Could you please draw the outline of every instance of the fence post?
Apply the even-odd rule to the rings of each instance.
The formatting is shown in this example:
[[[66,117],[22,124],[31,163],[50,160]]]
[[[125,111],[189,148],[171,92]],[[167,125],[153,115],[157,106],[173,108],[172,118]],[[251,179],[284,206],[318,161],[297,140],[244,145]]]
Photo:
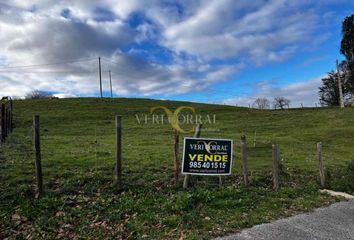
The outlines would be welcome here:
[[[1,131],[0,142],[4,142],[5,138],[5,105],[3,102],[1,105],[1,120],[0,118],[1,124]]]
[[[272,149],[273,167],[273,188],[274,190],[278,190],[279,188],[279,148],[277,144],[272,144]]]
[[[256,143],[257,139],[256,141],[257,134],[255,130],[254,134],[253,145],[255,149],[256,145]]]
[[[174,172],[175,184],[178,184],[179,176],[179,133],[177,129],[173,129],[173,140],[174,162]]]
[[[7,106],[5,113],[6,111],[6,135],[8,136],[10,132],[10,110]]]
[[[115,166],[116,174],[116,186],[118,191],[122,190],[123,189],[122,176],[122,123],[121,116],[117,115],[116,118],[116,168]]]
[[[33,119],[34,127],[34,136],[35,156],[35,165],[36,173],[37,187],[37,191],[38,197],[42,195],[43,193],[43,180],[42,175],[41,158],[41,154],[40,135],[40,119],[39,115],[35,115]]]
[[[249,186],[248,172],[247,155],[247,148],[246,137],[244,134],[242,137],[241,135],[240,147],[241,147],[240,151],[241,155],[241,161],[242,171],[243,175],[244,183],[246,187]]]
[[[13,101],[14,100],[10,99],[10,129],[11,133],[13,129]]]
[[[6,104],[4,104],[5,106],[5,111],[4,124],[5,128],[4,126],[5,139],[7,137],[8,133],[8,113],[7,109],[8,110],[6,106]]]
[[[218,183],[219,183],[219,187],[222,187],[223,183],[222,176],[219,176],[218,179],[219,180]]]
[[[320,179],[321,187],[325,187],[325,169],[323,160],[322,151],[322,143],[320,142],[318,143],[317,144],[317,154],[319,165]]]
[[[190,177],[191,175],[190,174],[186,174],[184,180],[183,184],[183,188],[187,188],[189,187]],[[199,138],[200,136],[202,125],[203,124],[198,124],[195,130],[194,137],[195,138]]]

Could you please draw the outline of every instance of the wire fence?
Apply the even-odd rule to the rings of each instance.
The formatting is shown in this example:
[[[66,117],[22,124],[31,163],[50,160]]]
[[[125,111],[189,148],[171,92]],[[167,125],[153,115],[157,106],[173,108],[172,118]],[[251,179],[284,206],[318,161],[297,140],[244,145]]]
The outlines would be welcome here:
[[[115,180],[114,174],[115,164],[116,142],[114,119],[90,120],[74,121],[68,124],[55,121],[49,117],[43,116],[40,124],[42,162],[44,186],[52,191],[77,191],[86,190],[93,191],[104,188],[109,188]],[[125,125],[123,117],[123,179],[127,188],[152,188],[159,189],[164,186],[174,186],[173,166],[174,152],[172,128],[158,126],[152,127],[136,125],[129,122]],[[249,170],[251,178],[259,173],[272,172],[272,144],[276,143],[279,145],[281,162],[287,172],[293,169],[301,169],[318,174],[318,164],[316,148],[317,141],[289,138],[281,134],[270,136],[259,131],[242,133],[223,132],[220,128],[220,131],[202,131],[202,137],[232,139],[234,143],[232,176],[224,178],[226,184],[233,184],[241,177],[240,150],[240,137],[245,133],[246,137]],[[32,118],[28,117],[17,117],[14,123],[21,126],[8,137],[7,142],[0,148],[0,156],[5,159],[3,168],[6,168],[8,180],[23,184],[32,189],[35,182],[34,165],[35,154]],[[343,161],[343,155],[349,158],[353,157],[349,151],[342,155],[344,148],[339,143],[328,142],[323,142],[323,157],[327,166],[335,165]],[[197,182],[202,183],[210,180],[203,177],[197,177]],[[181,157],[183,148],[180,140],[179,151]],[[192,134],[181,134],[181,139]]]

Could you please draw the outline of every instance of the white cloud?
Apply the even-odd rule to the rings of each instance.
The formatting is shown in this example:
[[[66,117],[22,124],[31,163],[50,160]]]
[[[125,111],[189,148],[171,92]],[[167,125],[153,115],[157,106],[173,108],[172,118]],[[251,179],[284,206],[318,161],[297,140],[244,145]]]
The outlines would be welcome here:
[[[323,76],[295,83],[291,83],[283,86],[279,86],[275,81],[262,81],[257,83],[253,85],[253,92],[247,95],[242,95],[223,100],[222,102],[229,105],[247,106],[252,105],[254,101],[258,98],[266,98],[271,101],[276,97],[285,97],[291,101],[290,106],[293,107],[300,107],[301,105],[309,107],[319,105],[318,100],[318,88],[321,84],[321,80],[325,76]]]
[[[0,52],[3,65],[0,69],[1,82],[0,95],[11,95],[22,96],[33,89],[52,92],[64,92],[74,95],[94,94],[98,91],[97,62],[93,61],[24,68],[5,68],[14,65],[40,65],[44,63],[68,62],[84,59],[91,59],[100,55],[107,58],[102,60],[104,80],[104,88],[108,90],[107,81],[107,71],[111,69],[113,76],[113,89],[116,94],[123,95],[135,94],[140,95],[150,95],[157,94],[168,95],[189,92],[201,84],[207,85],[208,82],[225,80],[238,69],[234,66],[221,66],[205,68],[206,64],[195,59],[190,59],[188,65],[175,54],[173,63],[159,65],[140,60],[133,57],[128,53],[123,53],[120,49],[131,43],[138,42],[152,37],[151,24],[144,23],[135,29],[130,26],[125,19],[133,12],[144,6],[136,1],[127,2],[123,1],[118,4],[113,4],[113,1],[104,1],[99,5],[82,1],[78,1],[69,6],[67,1],[54,2],[50,4],[46,1],[35,1],[30,4],[26,4],[21,1],[15,1],[8,5],[0,5],[1,12],[5,13],[0,18],[0,40],[4,47]],[[108,21],[96,21],[94,11],[95,7],[113,6],[112,10],[117,17]],[[62,10],[67,10],[67,17],[61,16]],[[198,76],[193,76],[198,68]]]
[[[290,8],[285,1],[279,0],[265,1],[240,1],[236,3],[230,0],[212,0],[198,8],[194,15],[174,24],[167,26],[163,34],[164,37],[163,44],[179,52],[184,51],[208,59],[218,58],[221,59],[236,58],[241,57],[245,59],[250,58],[254,63],[260,64],[265,62],[278,61],[286,59],[293,53],[292,49],[297,48],[293,45],[307,40],[313,32],[319,18],[311,11],[306,11],[299,13],[296,8]],[[240,10],[247,12],[241,15]]]
[[[73,61],[94,59],[99,55],[110,61],[103,60],[104,89],[109,89],[107,82],[107,71],[112,70],[114,92],[119,95],[171,95],[203,90],[209,86],[232,78],[249,64],[258,65],[284,61],[301,49],[303,42],[317,35],[320,15],[309,1],[259,0],[250,1],[242,0],[236,2],[231,0],[189,1],[178,0],[174,1],[140,0],[104,0],[100,1],[86,0],[71,1],[67,0],[35,0],[31,1],[13,0],[3,0],[0,4],[0,91],[0,95],[22,96],[33,89],[75,95],[92,95],[98,92],[97,60],[71,63]],[[135,48],[131,46],[145,41],[151,42],[160,48],[155,55],[154,50]],[[39,65],[47,63],[71,62],[64,64],[12,69],[6,67],[14,65]],[[135,26],[130,22],[135,14],[140,14],[143,20]],[[171,59],[158,61],[162,50]],[[220,60],[220,64],[213,64],[211,60]],[[145,60],[138,58],[139,54],[144,55]],[[316,42],[316,37],[310,42]]]
[[[63,93],[56,93],[58,94],[53,94],[54,97],[61,98],[73,98],[77,97],[77,96],[73,94]]]

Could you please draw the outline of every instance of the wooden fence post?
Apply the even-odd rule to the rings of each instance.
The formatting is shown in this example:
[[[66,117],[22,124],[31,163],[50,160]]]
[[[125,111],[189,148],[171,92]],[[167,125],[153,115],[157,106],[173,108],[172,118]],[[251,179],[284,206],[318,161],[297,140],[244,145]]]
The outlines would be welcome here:
[[[322,143],[320,142],[318,143],[317,144],[317,154],[319,165],[320,179],[321,187],[325,187],[326,182],[325,181],[325,169],[323,160],[322,151]]]
[[[242,137],[241,135],[240,147],[241,147],[240,151],[241,155],[241,163],[243,175],[244,183],[246,187],[249,186],[248,172],[247,155],[247,148],[246,137],[244,134]]]
[[[7,111],[6,104],[4,104],[5,108],[4,109],[4,141],[6,139],[7,135]]]
[[[256,141],[257,135],[256,130],[254,133],[253,145],[254,149],[256,147],[256,143],[257,139]]]
[[[122,176],[122,125],[121,116],[117,115],[116,118],[116,168],[115,166],[116,174],[116,186],[118,191],[122,190],[123,189]]]
[[[10,110],[7,106],[5,113],[6,111],[6,135],[8,136],[10,132]]]
[[[13,101],[14,100],[10,99],[10,129],[11,133],[14,127],[13,124]]]
[[[279,148],[277,144],[272,144],[272,149],[273,167],[273,188],[274,190],[278,190],[279,188]]]
[[[1,120],[0,118],[1,124],[1,131],[0,142],[4,142],[5,140],[5,135],[6,137],[5,130],[5,105],[3,102],[1,105]]]
[[[183,188],[187,188],[189,187],[190,177],[191,175],[190,174],[186,174],[184,180],[183,184]],[[198,124],[195,130],[194,138],[199,138],[200,136],[202,125],[203,124]]]
[[[41,158],[41,154],[40,135],[40,119],[39,115],[35,115],[33,119],[34,127],[34,136],[35,156],[35,165],[36,173],[37,187],[37,191],[38,197],[42,195],[43,193],[43,180],[42,175]]]
[[[219,187],[222,187],[223,183],[222,176],[219,176],[218,178],[219,182],[218,180]]]
[[[178,130],[173,128],[173,142],[174,160],[174,176],[176,186],[178,184],[179,176],[179,134]]]
[[[0,143],[5,141],[8,135],[12,132],[13,126],[13,119],[12,112],[13,104],[11,98],[10,100],[3,103],[1,103],[0,116],[0,124],[1,122],[0,129],[1,129],[0,136]]]

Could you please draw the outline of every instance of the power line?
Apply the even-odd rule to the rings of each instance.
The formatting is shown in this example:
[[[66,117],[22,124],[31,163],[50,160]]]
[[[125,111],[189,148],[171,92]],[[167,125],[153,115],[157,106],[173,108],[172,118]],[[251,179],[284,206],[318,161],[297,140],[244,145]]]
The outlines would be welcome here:
[[[39,67],[48,66],[59,65],[63,65],[67,64],[83,62],[87,62],[92,61],[97,59],[85,59],[87,60],[82,60],[70,61],[62,62],[50,63],[42,64],[30,65],[14,66],[4,67],[0,68],[0,70],[6,69],[23,68]]]
[[[12,70],[8,71],[0,70],[0,72],[5,73],[65,73],[69,74],[74,73],[86,73],[89,74],[98,72],[96,71],[30,71]]]
[[[28,68],[33,68],[49,66],[60,65],[64,65],[74,63],[97,61],[97,58],[90,59],[83,59],[74,61],[70,61],[51,63],[28,65],[14,66],[4,67],[0,68],[0,72],[25,73],[42,73],[46,74],[55,73],[71,74],[78,73],[85,73],[89,74],[97,72],[97,68],[95,72],[77,71],[39,71],[28,71]],[[133,70],[129,74],[118,72],[114,72],[110,70],[108,71],[102,71],[101,66],[101,59],[114,64],[120,69],[123,70],[122,66],[121,65],[122,63],[117,62],[105,57],[99,57],[99,64],[98,68],[99,72],[100,88],[101,97],[103,97],[102,88],[102,72],[108,72],[109,74],[113,73],[124,77],[132,79],[134,78],[141,77],[135,73],[138,69],[134,67],[129,67],[124,69],[125,70]],[[237,93],[231,91],[214,89],[207,87],[201,87],[203,88],[198,90],[202,91],[205,90],[213,92],[222,93],[232,96],[237,95]],[[165,72],[161,72],[159,68],[155,68],[142,72],[145,76],[150,73],[154,73],[155,77],[159,77],[161,75],[165,74]],[[15,69],[9,71],[5,69]],[[190,86],[191,88],[195,88],[195,86]],[[152,67],[154,65],[149,65]],[[22,70],[21,68],[26,68]],[[188,85],[184,87],[189,87]],[[111,75],[110,80],[111,82]]]
[[[230,96],[231,97],[237,96],[239,94],[237,93],[232,91],[217,89],[213,89],[209,87],[202,87],[202,88],[198,90],[202,91],[204,90],[218,93],[222,93]],[[112,63],[118,65],[116,66],[120,67],[120,63],[114,61],[104,57],[101,59]],[[129,76],[125,74],[114,72],[112,72],[118,75],[120,75],[124,77],[131,78],[137,77],[132,74],[132,76]],[[144,72],[144,74],[152,72],[157,70],[159,69],[155,69],[148,71]],[[185,87],[189,87],[189,86],[183,85],[181,86]],[[190,86],[192,88],[195,88],[195,86]],[[160,73],[157,75],[163,74],[165,73]],[[130,70],[133,70],[131,67]],[[108,72],[107,70],[106,72]]]

